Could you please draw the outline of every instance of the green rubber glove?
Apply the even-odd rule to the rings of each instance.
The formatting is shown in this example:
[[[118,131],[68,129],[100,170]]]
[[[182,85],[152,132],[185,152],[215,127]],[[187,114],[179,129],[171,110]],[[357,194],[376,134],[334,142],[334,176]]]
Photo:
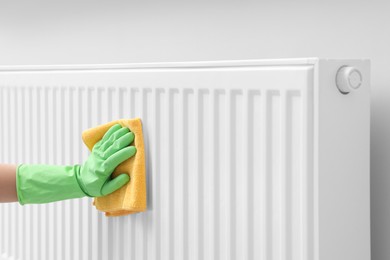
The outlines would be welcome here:
[[[126,127],[116,124],[109,129],[101,140],[95,144],[90,155],[83,165],[64,166],[58,165],[32,164],[21,164],[17,167],[16,178],[16,182],[18,199],[20,204],[46,203],[73,198],[80,198],[85,196],[94,197],[103,196],[113,192],[120,188],[128,182],[130,178],[127,174],[123,173],[113,179],[110,177],[115,168],[121,163],[131,157],[137,152],[135,146],[128,146],[134,141],[134,134]]]

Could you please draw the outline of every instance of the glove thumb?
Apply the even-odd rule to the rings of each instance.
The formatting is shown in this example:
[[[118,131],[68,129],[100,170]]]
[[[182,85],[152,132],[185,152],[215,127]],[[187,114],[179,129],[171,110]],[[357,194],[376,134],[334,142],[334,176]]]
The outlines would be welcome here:
[[[124,174],[121,174],[115,178],[109,181],[104,184],[101,191],[102,195],[103,196],[104,196],[113,192],[120,188],[129,182],[130,178],[128,174],[122,173]]]

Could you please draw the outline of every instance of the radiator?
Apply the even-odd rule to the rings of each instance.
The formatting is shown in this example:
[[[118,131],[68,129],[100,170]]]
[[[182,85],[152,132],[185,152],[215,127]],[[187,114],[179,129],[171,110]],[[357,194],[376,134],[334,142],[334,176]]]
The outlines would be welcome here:
[[[332,60],[307,58],[280,60],[253,60],[58,66],[14,66],[0,67],[0,163],[82,164],[90,154],[80,138],[83,130],[120,118],[142,117],[145,138],[147,169],[148,209],[144,213],[108,219],[93,207],[91,198],[75,199],[41,205],[0,204],[0,254],[2,260],[19,259],[37,260],[68,259],[178,259],[335,260],[370,260],[369,165],[370,63],[366,60]]]

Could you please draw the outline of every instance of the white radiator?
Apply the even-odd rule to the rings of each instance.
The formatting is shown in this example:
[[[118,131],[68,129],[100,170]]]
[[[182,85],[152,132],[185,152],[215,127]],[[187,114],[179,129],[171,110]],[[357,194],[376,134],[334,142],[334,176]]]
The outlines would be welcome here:
[[[77,164],[84,162],[90,154],[80,138],[83,130],[120,118],[142,117],[146,148],[148,203],[148,212],[109,219],[94,208],[90,198],[70,200],[43,205],[20,205],[16,203],[0,204],[0,259],[52,260],[57,259],[177,259],[334,260],[370,260],[369,197],[369,62],[365,60],[326,60],[311,58],[307,59],[161,63],[101,65],[0,67],[0,163],[15,163]],[[336,86],[336,81],[344,92],[350,90],[349,94],[342,94]],[[345,64],[351,71],[337,71]]]

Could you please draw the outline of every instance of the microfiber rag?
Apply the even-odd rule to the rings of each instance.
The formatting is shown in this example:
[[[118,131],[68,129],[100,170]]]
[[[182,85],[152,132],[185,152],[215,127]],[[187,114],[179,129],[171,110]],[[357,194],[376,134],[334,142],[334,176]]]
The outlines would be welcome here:
[[[112,176],[115,177],[122,173],[127,173],[130,177],[130,181],[124,186],[112,193],[101,197],[95,197],[93,203],[97,209],[97,210],[105,212],[105,216],[121,216],[141,212],[146,210],[147,206],[146,181],[145,155],[141,121],[138,117],[134,119],[120,119],[86,130],[82,134],[82,139],[90,151],[92,151],[94,145],[101,139],[111,126],[119,123],[122,127],[128,127],[135,136],[133,145],[136,147],[137,151],[135,155],[122,163],[114,170]]]

